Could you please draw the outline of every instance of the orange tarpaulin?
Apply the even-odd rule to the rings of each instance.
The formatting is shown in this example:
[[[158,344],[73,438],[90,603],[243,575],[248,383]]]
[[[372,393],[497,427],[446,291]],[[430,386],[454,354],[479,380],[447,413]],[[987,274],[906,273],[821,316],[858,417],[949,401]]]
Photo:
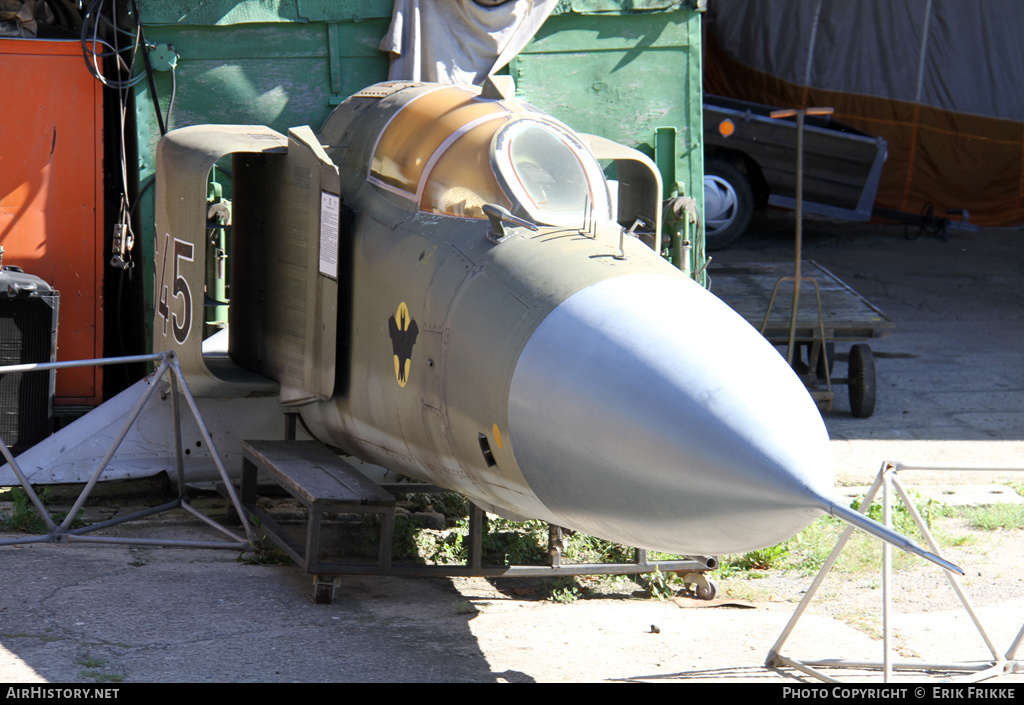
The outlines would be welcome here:
[[[1024,55],[1019,38],[1024,35],[1024,4],[997,0],[962,3],[945,0],[893,3],[872,1],[794,0],[783,5],[758,0],[713,0],[709,3],[704,80],[706,92],[782,107],[834,106],[836,119],[888,141],[889,154],[874,205],[917,214],[930,204],[939,216],[949,208],[967,208],[972,223],[996,227],[1024,223],[1024,91]]]

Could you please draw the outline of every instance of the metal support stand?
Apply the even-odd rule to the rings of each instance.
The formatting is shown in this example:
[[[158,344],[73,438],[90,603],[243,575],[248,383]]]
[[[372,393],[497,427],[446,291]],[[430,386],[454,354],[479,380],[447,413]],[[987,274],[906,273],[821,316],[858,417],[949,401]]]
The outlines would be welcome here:
[[[884,682],[888,683],[894,670],[961,672],[970,674],[960,679],[965,682],[976,682],[1007,673],[1024,672],[1024,663],[1016,659],[1016,653],[1024,639],[1024,625],[1006,654],[1001,655],[984,629],[971,603],[953,572],[944,571],[951,586],[969,615],[992,656],[992,661],[944,663],[910,662],[893,662],[890,657],[891,546],[883,541],[883,658],[882,662],[839,659],[803,660],[782,655],[781,649],[850,538],[855,527],[851,525],[847,527],[805,594],[790,620],[769,652],[765,664],[769,668],[788,666],[826,682],[841,682],[820,671],[814,667],[867,669],[881,669]],[[957,471],[991,471],[995,472],[1024,471],[1024,468],[913,466],[885,460],[859,509],[860,513],[866,513],[879,489],[883,487],[883,509],[885,525],[891,528],[891,501],[893,488],[924,537],[931,551],[941,556],[938,546],[926,524],[897,476],[898,470]]]
[[[6,373],[142,362],[158,363],[157,369],[149,378],[149,388],[140,398],[117,436],[60,525],[56,524],[34,490],[4,441],[0,437],[0,451],[17,477],[20,485],[47,526],[47,534],[0,540],[0,545],[15,545],[46,542],[140,545],[241,550],[247,548],[254,539],[254,534],[228,477],[227,472],[187,384],[175,354],[169,351],[157,354],[63,362],[25,364],[0,367],[0,375]],[[122,517],[79,528],[71,528],[75,518],[117,451],[120,445],[158,387],[158,382],[166,373],[170,378],[172,414],[174,425],[178,498],[171,502]],[[179,392],[189,407],[230,496],[230,500],[241,520],[245,533],[243,537],[207,517],[191,506],[185,487],[178,398]],[[198,541],[90,536],[90,533],[173,509],[182,509],[228,537],[229,541]]]
[[[796,117],[797,127],[795,205],[795,249],[794,260],[795,272],[793,277],[782,277],[776,283],[761,330],[764,335],[779,286],[784,282],[793,281],[793,297],[787,351],[787,363],[792,367],[795,359],[796,341],[796,331],[802,282],[809,281],[814,284],[817,300],[820,337],[820,345],[823,351],[825,343],[823,318],[820,294],[817,281],[812,278],[802,276],[802,268],[803,178],[804,174],[803,157],[804,123],[806,115],[832,115],[834,108],[817,108],[785,109],[771,111],[770,118]],[[813,396],[827,411],[831,409],[833,397],[827,363],[825,369],[826,391]],[[811,363],[816,358],[812,354]]]
[[[764,336],[780,285],[791,280],[794,284],[794,298],[788,343],[787,362],[792,368],[794,357],[798,303],[801,281],[813,284],[815,292],[818,315],[818,338],[812,342],[813,347],[809,355],[809,362],[811,366],[811,381],[800,375],[805,384],[813,383],[817,376],[817,367],[814,363],[820,359],[826,362],[821,366],[826,385],[825,391],[810,390],[813,398],[827,411],[831,410],[834,397],[831,384],[831,374],[827,360],[825,329],[819,285],[814,277],[800,277],[800,267],[798,262],[796,277],[781,277],[777,280],[770,299],[760,331]]]

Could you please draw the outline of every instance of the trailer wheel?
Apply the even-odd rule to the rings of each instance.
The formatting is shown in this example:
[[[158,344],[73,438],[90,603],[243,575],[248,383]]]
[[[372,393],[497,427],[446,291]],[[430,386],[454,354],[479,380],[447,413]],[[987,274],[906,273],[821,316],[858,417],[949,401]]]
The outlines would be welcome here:
[[[722,159],[708,158],[705,162],[704,188],[706,249],[712,251],[726,248],[738,239],[746,230],[750,223],[753,213],[754,203],[752,189],[748,180],[734,165]]]
[[[869,346],[865,344],[852,345],[849,355],[849,379],[848,384],[851,409],[853,416],[859,418],[867,418],[873,414],[876,401],[876,369],[873,355]]]

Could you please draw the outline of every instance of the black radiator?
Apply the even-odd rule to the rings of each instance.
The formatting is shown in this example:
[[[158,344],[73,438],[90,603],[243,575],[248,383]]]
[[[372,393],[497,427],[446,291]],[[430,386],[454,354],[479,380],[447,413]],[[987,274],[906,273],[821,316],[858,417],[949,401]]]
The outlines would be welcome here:
[[[58,293],[40,278],[25,273],[18,267],[0,266],[0,366],[54,361],[56,357],[56,343],[58,312]],[[52,433],[55,370],[30,372],[0,373],[0,436],[15,456]]]

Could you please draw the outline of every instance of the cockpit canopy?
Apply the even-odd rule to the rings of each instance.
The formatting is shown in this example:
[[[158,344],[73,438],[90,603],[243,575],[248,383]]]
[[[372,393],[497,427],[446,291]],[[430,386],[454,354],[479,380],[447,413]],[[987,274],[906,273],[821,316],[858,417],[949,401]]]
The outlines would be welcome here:
[[[381,133],[373,150],[369,180],[377,185],[415,201],[421,211],[459,217],[486,219],[482,208],[486,203],[501,205],[517,215],[543,225],[582,227],[585,222],[611,220],[612,214],[608,185],[600,165],[579,136],[557,120],[519,101],[482,98],[473,87],[441,86],[434,90],[421,94],[397,111]]]

